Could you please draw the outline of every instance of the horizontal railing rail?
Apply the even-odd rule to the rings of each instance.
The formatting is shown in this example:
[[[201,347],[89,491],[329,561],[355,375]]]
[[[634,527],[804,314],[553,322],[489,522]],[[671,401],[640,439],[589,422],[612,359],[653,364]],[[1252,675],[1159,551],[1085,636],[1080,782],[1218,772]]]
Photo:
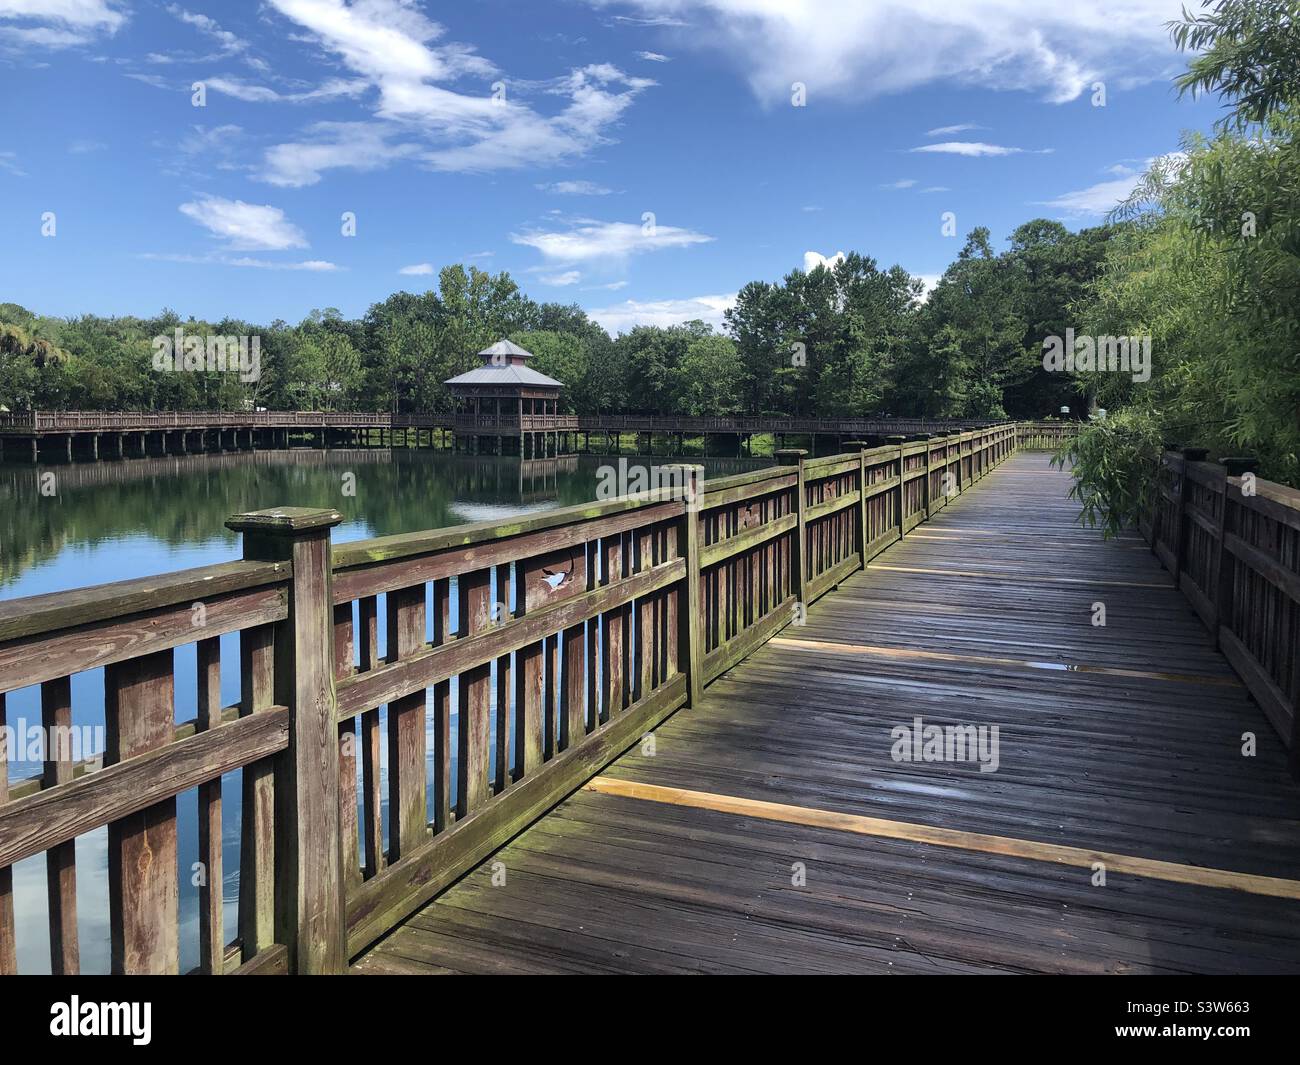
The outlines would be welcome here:
[[[1155,472],[1151,509],[1140,525],[1141,532],[1261,708],[1289,748],[1292,770],[1300,773],[1300,491],[1256,477],[1248,460],[1228,458],[1218,463],[1208,462],[1203,449],[1164,452]]]
[[[0,604],[0,726],[6,692],[39,684],[43,722],[56,727],[72,721],[71,677],[103,666],[109,745],[101,760],[51,753],[40,777],[10,783],[0,757],[0,972],[15,971],[12,863],[45,853],[50,900],[51,966],[57,973],[77,970],[75,838],[108,825],[111,967],[117,972],[176,972],[178,963],[177,796],[198,789],[199,857],[211,888],[200,889],[200,972],[332,972],[581,785],[675,710],[698,704],[705,686],[789,624],[801,624],[811,604],[978,480],[1016,448],[1016,426],[1005,425],[819,457],[783,450],[776,466],[706,482],[698,465],[663,466],[654,491],[509,520],[332,544],[337,511],[282,508],[235,516],[227,525],[243,534],[243,560],[159,577]],[[222,774],[241,769],[238,937],[222,937]],[[193,723],[176,721],[175,652],[196,644],[198,714]],[[222,637],[238,642],[240,694],[235,705],[221,706]]]

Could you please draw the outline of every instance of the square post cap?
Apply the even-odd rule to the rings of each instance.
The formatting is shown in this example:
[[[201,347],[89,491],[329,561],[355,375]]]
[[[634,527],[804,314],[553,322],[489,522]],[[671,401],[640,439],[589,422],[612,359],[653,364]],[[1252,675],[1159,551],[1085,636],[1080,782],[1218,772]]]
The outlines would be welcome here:
[[[1237,476],[1257,470],[1259,465],[1259,459],[1251,456],[1223,456],[1219,461],[1224,466],[1226,475],[1230,477]]]
[[[858,439],[845,441],[843,446],[851,450],[865,450],[869,447],[869,443],[867,441]]]
[[[279,507],[233,515],[225,523],[226,527],[239,533],[252,533],[269,536],[299,536],[331,529],[342,522],[343,516],[333,508]]]
[[[799,465],[808,454],[806,449],[796,449],[778,449],[774,454],[779,464],[786,465]]]

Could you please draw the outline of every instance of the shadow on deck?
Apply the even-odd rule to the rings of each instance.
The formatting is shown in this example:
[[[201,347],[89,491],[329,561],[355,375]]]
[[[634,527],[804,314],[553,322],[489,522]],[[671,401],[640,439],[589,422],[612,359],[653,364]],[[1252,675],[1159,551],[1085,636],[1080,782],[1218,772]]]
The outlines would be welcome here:
[[[653,756],[638,746],[358,959],[356,972],[1280,972],[1300,970],[1300,880],[1300,790],[1287,774],[1283,745],[1144,543],[1134,535],[1111,543],[1076,525],[1066,476],[1041,454],[1021,453],[818,603],[803,627],[791,627],[711,686],[700,709],[679,711],[655,731]],[[998,728],[997,769],[983,773],[977,761],[895,761],[893,731],[918,719],[927,725]],[[1257,737],[1257,754],[1243,757],[1243,733]],[[1106,625],[1093,625],[1103,603]]]

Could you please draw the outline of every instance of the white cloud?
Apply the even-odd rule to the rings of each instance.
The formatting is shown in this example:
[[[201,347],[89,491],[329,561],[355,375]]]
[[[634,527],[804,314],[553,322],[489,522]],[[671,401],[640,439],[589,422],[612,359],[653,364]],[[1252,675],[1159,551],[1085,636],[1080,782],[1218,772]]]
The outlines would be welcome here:
[[[666,63],[671,61],[671,58],[662,54],[650,51],[639,51],[635,54],[643,60],[653,62]]]
[[[236,257],[220,254],[197,255],[182,253],[143,253],[139,257],[145,260],[202,265],[221,265],[245,268],[316,272],[334,272],[340,269],[336,264],[324,260],[286,261],[273,261],[244,256]]]
[[[607,133],[638,94],[655,82],[629,76],[609,64],[590,64],[549,82],[509,82],[493,64],[464,43],[441,43],[446,29],[429,19],[408,0],[269,0],[275,9],[311,32],[314,40],[377,90],[376,116],[406,136],[419,136],[430,144],[418,157],[436,171],[473,172],[552,165],[585,155],[609,140]],[[350,164],[325,161],[312,172],[306,165],[268,167],[268,175],[284,169],[296,172],[296,184],[314,184],[324,166]],[[548,116],[522,101],[529,90],[567,100]],[[465,93],[447,85],[462,77],[498,78],[505,92],[484,86]]]
[[[369,88],[369,83],[363,79],[330,79],[317,88],[295,93],[281,93],[265,85],[251,84],[240,79],[221,76],[205,78],[204,83],[208,89],[247,102],[281,102],[298,103],[324,101],[347,97],[359,96]]]
[[[577,283],[581,278],[581,273],[577,270],[569,270],[558,274],[540,275],[539,279],[543,284],[560,287],[571,285]]]
[[[1038,201],[1038,205],[1052,207],[1069,217],[1079,218],[1104,216],[1120,203],[1128,198],[1142,177],[1143,170],[1161,162],[1176,170],[1186,158],[1183,152],[1173,152],[1161,157],[1147,159],[1141,169],[1133,168],[1122,163],[1106,168],[1107,172],[1119,174],[1116,178],[1094,184],[1085,188],[1065,193],[1048,201]]]
[[[233,33],[223,30],[216,21],[204,14],[191,12],[175,4],[167,6],[167,11],[182,22],[193,27],[218,42],[222,49],[222,54],[229,55],[244,51],[248,47],[248,43]]]
[[[944,186],[929,186],[919,190],[922,194],[929,193],[947,192],[952,190],[948,187]]]
[[[879,187],[885,189],[903,190],[913,187],[918,183],[916,179],[900,179],[894,182],[883,184]]]
[[[179,205],[179,211],[225,241],[229,250],[282,250],[309,246],[305,236],[298,227],[289,221],[281,209],[267,205],[257,205],[211,196]]]
[[[434,274],[435,270],[432,264],[425,262],[406,266],[399,269],[399,274],[410,276],[425,276]]]
[[[323,172],[330,169],[351,169],[365,172],[383,168],[396,159],[417,157],[423,149],[410,141],[393,145],[387,138],[396,131],[387,125],[361,122],[322,122],[309,127],[307,135],[312,139],[275,145],[266,151],[260,178],[279,187],[299,187],[313,185],[320,181]]]
[[[810,272],[819,266],[824,266],[831,270],[846,258],[842,250],[830,256],[824,256],[815,251],[805,251],[803,255],[803,268],[805,272]]]
[[[11,151],[0,151],[0,171],[8,172],[16,176],[23,177],[27,176],[26,172],[22,169],[16,161],[18,157],[17,154]]]
[[[603,308],[589,308],[586,314],[612,334],[627,332],[639,325],[667,327],[698,319],[710,324],[716,329],[722,329],[724,311],[735,305],[736,294],[726,295],[705,295],[682,299],[669,299],[657,301],[629,300]]]
[[[1159,59],[1174,55],[1165,23],[1179,16],[1183,0],[1103,0],[1045,5],[1036,0],[773,0],[588,0],[594,7],[631,9],[646,19],[690,20],[690,31],[672,35],[682,46],[714,49],[736,67],[760,99],[773,104],[788,103],[792,81],[806,83],[810,107],[822,96],[859,97],[882,95],[943,81],[1003,90],[1028,90],[1057,103],[1075,99],[1096,80],[1134,80],[1134,70],[1151,80],[1162,76]]]
[[[90,43],[101,34],[113,35],[127,19],[114,0],[0,0],[0,39],[20,45],[49,48],[63,48]]]
[[[988,128],[986,127],[969,123],[964,123],[934,128],[927,131],[926,136],[938,136],[947,135]]]
[[[614,190],[599,184],[585,180],[569,180],[550,183],[536,184],[536,188],[542,191],[558,195],[581,195],[600,196],[612,194]]]
[[[715,238],[688,229],[661,225],[646,227],[634,223],[602,222],[580,219],[565,231],[535,231],[510,235],[514,243],[536,248],[548,260],[559,263],[577,263],[593,261],[620,261],[634,254],[688,246],[709,242]]]
[[[913,153],[931,153],[954,154],[970,157],[1001,156],[1026,153],[1026,149],[1015,147],[1009,147],[979,142],[970,142],[950,141],[921,146],[910,149]]]
[[[1129,196],[1137,182],[1137,176],[1128,176],[1098,183],[1086,188],[1067,193],[1048,201],[1043,201],[1043,205],[1055,208],[1069,215],[1103,215]]]

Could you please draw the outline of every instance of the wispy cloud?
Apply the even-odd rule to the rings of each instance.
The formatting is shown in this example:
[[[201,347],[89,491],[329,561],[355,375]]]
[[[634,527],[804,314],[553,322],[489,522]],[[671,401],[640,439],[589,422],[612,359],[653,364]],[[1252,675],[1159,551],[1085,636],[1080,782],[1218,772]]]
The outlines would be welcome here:
[[[711,241],[715,238],[688,229],[662,225],[646,226],[630,223],[579,220],[564,231],[533,231],[510,235],[514,243],[536,248],[548,260],[559,263],[578,263],[594,261],[618,262],[636,254],[690,246]]]
[[[902,190],[914,187],[918,183],[916,179],[907,178],[884,184],[880,186],[883,189]]]
[[[760,99],[773,104],[788,101],[792,81],[806,83],[811,104],[819,98],[885,95],[939,82],[1033,92],[1057,103],[1075,99],[1096,80],[1154,80],[1162,75],[1160,59],[1174,55],[1165,24],[1179,16],[1183,0],[1092,0],[1088,3],[1044,5],[1038,0],[816,0],[587,0],[593,7],[635,11],[635,17],[615,16],[628,24],[673,25],[688,19],[693,32],[676,36],[683,46],[715,50],[737,69]]]
[[[114,0],[0,0],[0,41],[12,47],[30,46],[35,48],[56,49],[88,44],[103,35],[112,35],[126,22],[126,15],[121,5]]]
[[[398,156],[416,154],[423,164],[438,171],[475,172],[552,165],[583,156],[609,140],[608,133],[632,101],[654,81],[627,75],[609,63],[592,63],[547,82],[510,82],[494,64],[466,44],[444,41],[446,30],[405,0],[269,0],[270,6],[311,33],[311,39],[376,90],[372,140],[402,139],[407,144],[420,143],[420,152],[389,153],[362,168],[386,165]],[[355,154],[317,152],[315,165],[284,161],[284,152],[273,148],[268,158],[267,178],[279,184],[312,184],[331,166],[359,166]],[[458,79],[497,79],[491,91],[463,92],[451,87]],[[529,93],[563,101],[549,114],[525,102]]]
[[[333,272],[341,269],[338,265],[328,261],[320,260],[288,261],[275,261],[243,256],[232,256],[220,253],[201,255],[182,253],[143,253],[138,257],[146,260],[201,265],[218,265],[242,268],[264,269],[280,271],[302,271],[318,273]]]
[[[557,195],[603,196],[612,194],[614,190],[605,186],[586,180],[568,180],[556,182],[536,184],[536,188],[542,191]]]
[[[1176,169],[1186,160],[1183,152],[1174,152],[1161,157],[1147,159],[1141,168],[1130,167],[1126,161],[1106,168],[1106,172],[1119,175],[1113,179],[1096,183],[1084,188],[1065,193],[1046,201],[1037,201],[1037,205],[1051,207],[1068,217],[1077,218],[1102,217],[1128,198],[1140,180],[1144,169],[1161,162]]]
[[[699,319],[720,330],[724,323],[724,312],[735,304],[736,294],[725,295],[704,295],[680,299],[668,299],[653,301],[629,300],[605,307],[587,308],[587,314],[610,333],[615,334],[629,331],[639,325],[668,327]]]
[[[179,205],[179,211],[224,241],[229,250],[282,250],[309,246],[307,240],[301,229],[288,220],[281,208],[210,196]]]
[[[1030,150],[1018,147],[1009,147],[981,142],[949,141],[915,147],[909,150],[914,153],[932,153],[953,154],[970,157],[1003,156],[1028,153],[1032,151],[1036,154],[1049,154],[1051,149]]]
[[[291,93],[283,93],[265,85],[250,83],[238,78],[223,76],[217,76],[202,80],[208,89],[246,102],[276,102],[299,103],[320,102],[361,95],[369,89],[369,83],[363,79],[330,79],[317,88]]]
[[[638,58],[647,61],[662,63],[666,63],[671,61],[670,57],[656,52],[648,51],[638,51],[636,54]]]
[[[398,273],[402,275],[413,276],[427,276],[435,273],[435,269],[431,263],[425,262],[406,266],[399,269]]]
[[[927,131],[926,136],[935,136],[950,135],[975,130],[986,129],[987,127],[975,124],[968,123],[964,123],[934,128]]]
[[[544,284],[551,286],[561,287],[576,284],[581,278],[581,273],[577,270],[570,270],[559,273],[539,275],[539,280]]]

